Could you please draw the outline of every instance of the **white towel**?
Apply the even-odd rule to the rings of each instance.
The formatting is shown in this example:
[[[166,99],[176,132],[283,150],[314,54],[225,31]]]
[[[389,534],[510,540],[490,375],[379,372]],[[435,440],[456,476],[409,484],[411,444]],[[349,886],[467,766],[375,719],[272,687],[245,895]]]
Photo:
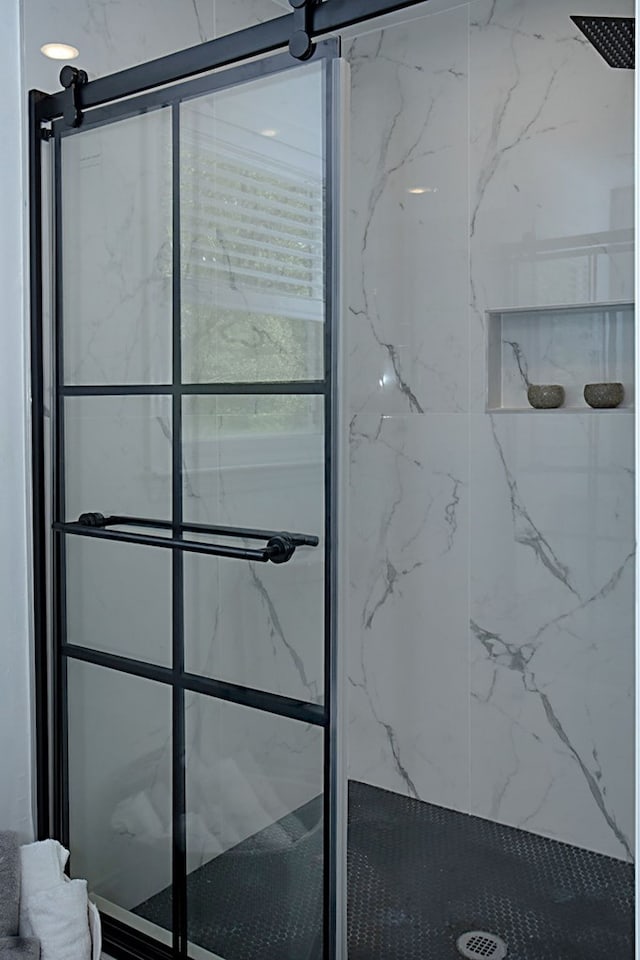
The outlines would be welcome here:
[[[87,886],[87,881],[76,879],[68,881],[63,881],[48,889],[43,890],[30,896],[27,903],[28,921],[32,930],[32,935],[40,940],[41,948],[41,960],[91,960],[92,948],[89,921]]]
[[[57,841],[46,840],[22,846],[20,850],[21,862],[20,935],[26,937],[37,937],[41,943],[41,960],[91,960],[92,939],[89,926],[90,918],[86,880],[69,880],[63,873],[70,853]],[[99,917],[97,926],[99,942]]]
[[[27,899],[32,895],[48,889],[62,882],[64,875],[64,871],[69,855],[68,851],[57,841],[50,839],[21,846],[20,850],[21,868],[21,899]]]
[[[101,960],[102,950],[101,921],[99,911],[93,902],[89,901],[89,923],[92,947],[91,960]]]

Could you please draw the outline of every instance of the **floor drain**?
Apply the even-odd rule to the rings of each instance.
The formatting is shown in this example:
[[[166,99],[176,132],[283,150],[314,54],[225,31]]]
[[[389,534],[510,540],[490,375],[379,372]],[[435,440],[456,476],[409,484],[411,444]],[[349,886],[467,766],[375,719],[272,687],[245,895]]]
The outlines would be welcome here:
[[[471,931],[460,936],[457,941],[457,948],[460,954],[468,960],[503,960],[507,955],[507,947],[503,940],[494,934],[482,931]]]

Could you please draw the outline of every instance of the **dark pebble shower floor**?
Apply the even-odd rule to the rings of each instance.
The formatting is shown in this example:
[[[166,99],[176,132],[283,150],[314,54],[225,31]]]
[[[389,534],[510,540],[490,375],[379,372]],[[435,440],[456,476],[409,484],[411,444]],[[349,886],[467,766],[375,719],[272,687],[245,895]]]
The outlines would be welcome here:
[[[634,869],[630,864],[483,819],[462,814],[356,782],[349,783],[348,896],[349,960],[453,960],[460,957],[455,940],[466,931],[485,930],[505,940],[511,960],[634,960]],[[322,834],[312,826],[318,822],[320,803],[316,801],[190,874],[188,882],[190,940],[227,960],[312,960],[315,951],[309,949],[320,923],[322,884]],[[171,892],[170,887],[139,906],[134,912],[162,927],[171,926]],[[285,835],[291,841],[285,845],[278,841]]]

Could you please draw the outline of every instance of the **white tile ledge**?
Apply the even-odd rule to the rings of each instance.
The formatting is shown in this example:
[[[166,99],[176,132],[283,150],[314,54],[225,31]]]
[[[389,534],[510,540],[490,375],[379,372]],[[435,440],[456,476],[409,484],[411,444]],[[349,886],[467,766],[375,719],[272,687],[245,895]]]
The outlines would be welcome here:
[[[629,406],[621,406],[614,408],[592,408],[588,406],[565,406],[556,408],[540,409],[528,406],[526,407],[504,407],[486,408],[486,413],[491,414],[526,414],[541,415],[564,414],[586,414],[591,415],[596,414],[633,414],[636,408]]]

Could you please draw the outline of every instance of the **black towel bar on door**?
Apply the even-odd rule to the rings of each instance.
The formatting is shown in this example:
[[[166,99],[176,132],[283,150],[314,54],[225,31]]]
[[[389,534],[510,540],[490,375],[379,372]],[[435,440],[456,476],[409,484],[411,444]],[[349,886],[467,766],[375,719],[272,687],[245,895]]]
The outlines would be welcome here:
[[[319,538],[311,535],[279,531],[271,531],[215,525],[180,523],[178,527],[180,534],[178,538],[107,529],[111,527],[120,526],[174,530],[174,525],[167,521],[120,515],[105,516],[99,513],[83,513],[76,522],[57,522],[53,524],[54,530],[63,533],[101,539],[174,549],[190,552],[257,562],[281,564],[289,561],[299,546],[318,546]],[[184,532],[250,540],[265,540],[265,546],[252,548],[223,544],[214,544],[184,539],[180,535]]]

